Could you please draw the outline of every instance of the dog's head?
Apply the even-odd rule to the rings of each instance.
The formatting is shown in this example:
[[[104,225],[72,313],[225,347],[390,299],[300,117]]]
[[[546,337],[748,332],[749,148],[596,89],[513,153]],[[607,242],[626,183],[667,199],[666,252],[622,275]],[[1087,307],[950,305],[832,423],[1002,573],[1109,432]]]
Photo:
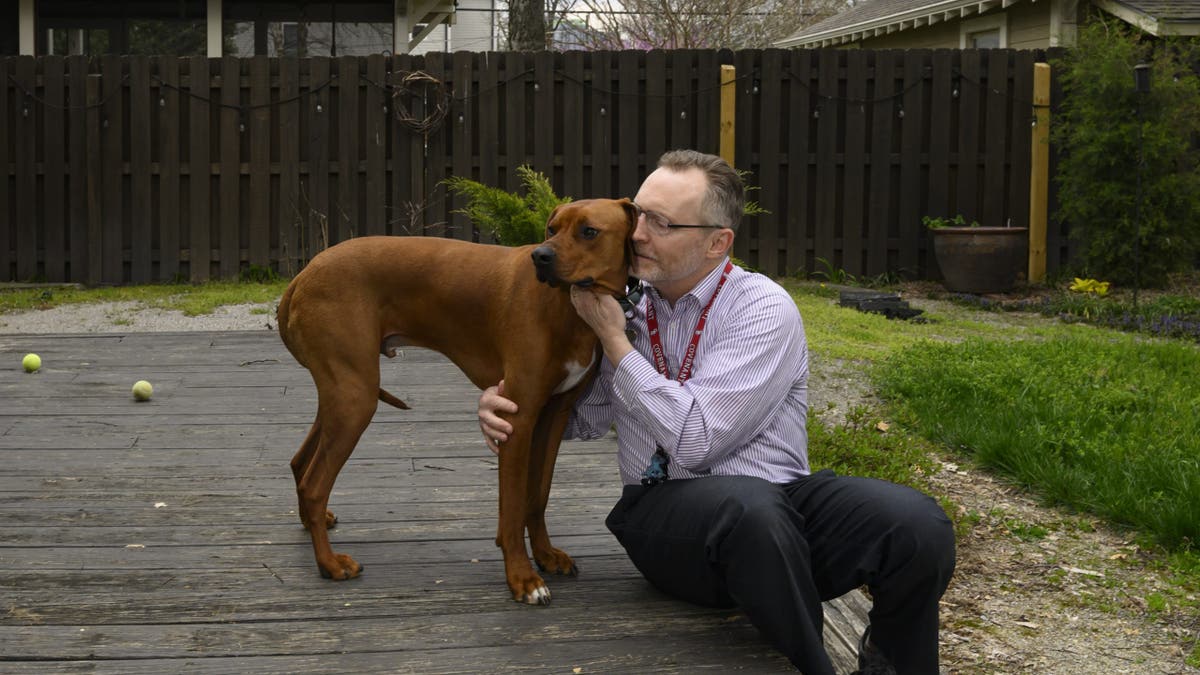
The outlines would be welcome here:
[[[559,283],[604,289],[615,295],[623,295],[632,259],[632,236],[637,223],[637,209],[630,200],[592,199],[573,202],[559,206],[552,213],[547,223],[546,240],[532,251],[532,259],[539,280],[556,287]]]

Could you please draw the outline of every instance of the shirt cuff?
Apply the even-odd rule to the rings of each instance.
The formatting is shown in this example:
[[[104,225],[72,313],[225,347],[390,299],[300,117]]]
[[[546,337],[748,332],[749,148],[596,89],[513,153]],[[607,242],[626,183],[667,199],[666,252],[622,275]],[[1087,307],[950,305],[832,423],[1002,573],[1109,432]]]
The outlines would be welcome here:
[[[619,401],[627,410],[636,411],[644,407],[637,400],[638,393],[649,388],[661,380],[661,376],[649,361],[635,350],[630,352],[618,363],[613,376],[613,389]]]

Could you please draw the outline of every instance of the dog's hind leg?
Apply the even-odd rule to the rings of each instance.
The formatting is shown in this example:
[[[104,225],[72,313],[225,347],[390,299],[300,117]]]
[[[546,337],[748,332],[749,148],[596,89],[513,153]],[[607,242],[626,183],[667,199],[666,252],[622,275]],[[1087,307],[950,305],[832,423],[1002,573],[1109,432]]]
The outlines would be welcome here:
[[[311,462],[318,445],[321,431],[318,417],[312,426],[306,438],[292,459],[290,464],[298,491],[303,476]],[[301,523],[307,524],[305,500],[301,499],[298,502],[298,512]],[[333,512],[327,510],[325,514],[326,527],[331,528],[336,525],[337,519]]]
[[[297,487],[301,516],[312,540],[315,557],[322,576],[338,580],[353,578],[363,569],[350,555],[334,553],[330,544],[328,530],[332,520],[336,520],[328,510],[329,497],[338,474],[348,459],[376,411],[379,385],[377,377],[374,382],[356,382],[343,379],[318,385],[318,414],[309,437],[293,460],[293,471],[297,471],[297,459],[304,466],[298,473]]]

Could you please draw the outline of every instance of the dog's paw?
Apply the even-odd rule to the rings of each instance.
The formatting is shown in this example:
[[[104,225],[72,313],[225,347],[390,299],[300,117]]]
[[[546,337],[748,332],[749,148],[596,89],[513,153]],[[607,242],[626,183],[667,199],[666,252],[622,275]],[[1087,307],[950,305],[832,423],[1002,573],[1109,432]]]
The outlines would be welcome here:
[[[543,554],[535,554],[535,561],[540,571],[546,573],[569,576],[574,576],[578,575],[579,571],[578,567],[571,557],[564,552],[558,549],[552,549],[548,552]]]
[[[526,592],[514,595],[514,599],[518,602],[531,605],[549,605],[551,601],[551,594],[549,589],[543,584],[533,588]]]
[[[347,580],[359,576],[363,570],[363,566],[355,561],[351,556],[343,554],[333,554],[333,564],[324,564],[318,560],[318,565],[322,577],[334,580]]]

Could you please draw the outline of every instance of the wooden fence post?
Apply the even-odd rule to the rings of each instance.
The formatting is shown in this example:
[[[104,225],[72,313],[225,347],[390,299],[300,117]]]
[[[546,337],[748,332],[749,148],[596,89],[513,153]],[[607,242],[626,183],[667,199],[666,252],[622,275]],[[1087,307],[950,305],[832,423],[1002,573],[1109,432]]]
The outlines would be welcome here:
[[[1047,240],[1047,223],[1050,109],[1050,64],[1037,62],[1034,66],[1033,101],[1034,115],[1034,128],[1031,135],[1031,156],[1028,283],[1044,283],[1046,274]]]
[[[720,137],[719,146],[720,156],[728,162],[730,166],[734,166],[735,136],[736,68],[731,65],[721,65],[721,72]]]

